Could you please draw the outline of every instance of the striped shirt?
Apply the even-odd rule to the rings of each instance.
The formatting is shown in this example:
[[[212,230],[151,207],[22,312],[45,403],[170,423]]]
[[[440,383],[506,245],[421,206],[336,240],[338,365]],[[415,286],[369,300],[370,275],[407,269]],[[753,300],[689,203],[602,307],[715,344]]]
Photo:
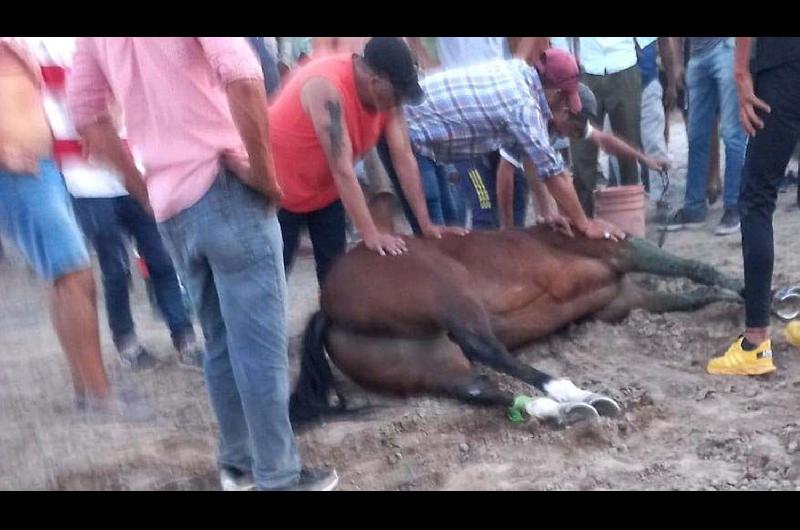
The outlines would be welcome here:
[[[564,171],[564,161],[551,144],[548,134],[548,123],[551,115],[537,71],[521,60],[499,60],[441,72],[428,76],[421,83],[427,97],[420,105],[404,107],[411,143],[417,153],[443,163],[473,158],[503,148],[516,158],[529,158],[535,164],[540,179],[545,180]]]

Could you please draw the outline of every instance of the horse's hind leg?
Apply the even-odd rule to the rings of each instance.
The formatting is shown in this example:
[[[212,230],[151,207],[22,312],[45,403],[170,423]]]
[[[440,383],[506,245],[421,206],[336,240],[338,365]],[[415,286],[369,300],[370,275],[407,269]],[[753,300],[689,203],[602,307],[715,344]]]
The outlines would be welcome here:
[[[716,290],[707,294],[671,293],[647,290],[635,284],[628,278],[624,278],[619,295],[606,307],[593,316],[598,320],[609,322],[616,322],[626,317],[631,310],[641,308],[653,313],[660,313],[682,311],[693,311],[715,302],[726,302],[741,303],[742,299],[738,294],[725,290]]]
[[[502,391],[485,375],[473,376],[475,377],[449,382],[442,390],[446,395],[472,405],[487,406],[501,406],[507,408],[511,411],[517,403],[517,397],[508,392]],[[549,398],[529,398],[525,396],[519,396],[523,398],[524,411],[540,420],[552,420],[562,424],[569,424],[579,421],[597,417],[597,411],[589,405],[568,403],[560,404]]]
[[[514,358],[492,332],[486,313],[478,304],[466,302],[459,306],[459,316],[455,319],[451,319],[447,327],[451,339],[460,346],[465,355],[470,361],[478,362],[523,381],[537,388],[559,403],[571,403],[576,409],[588,404],[604,415],[616,415],[620,410],[617,404],[608,398],[582,390],[566,379],[556,379],[545,373],[525,364]]]
[[[637,272],[676,277],[685,277],[704,285],[719,287],[737,293],[741,293],[744,287],[743,281],[726,276],[712,266],[698,261],[681,258],[663,250],[645,239],[632,237],[627,240],[628,250],[623,256],[621,265],[625,272]]]

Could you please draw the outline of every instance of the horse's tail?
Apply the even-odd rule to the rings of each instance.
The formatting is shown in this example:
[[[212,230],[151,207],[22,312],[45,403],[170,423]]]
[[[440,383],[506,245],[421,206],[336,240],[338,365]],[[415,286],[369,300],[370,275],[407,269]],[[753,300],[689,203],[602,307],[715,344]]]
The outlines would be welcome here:
[[[329,323],[323,311],[317,311],[310,319],[305,330],[303,339],[300,375],[296,386],[290,398],[290,416],[293,423],[300,423],[312,421],[326,412],[340,409],[330,405],[328,397],[330,389],[333,385],[333,375],[325,353],[325,336]]]

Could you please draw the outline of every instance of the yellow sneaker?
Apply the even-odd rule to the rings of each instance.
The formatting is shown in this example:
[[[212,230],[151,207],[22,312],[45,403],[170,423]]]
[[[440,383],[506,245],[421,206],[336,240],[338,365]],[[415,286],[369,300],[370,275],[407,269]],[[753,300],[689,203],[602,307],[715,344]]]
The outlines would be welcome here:
[[[787,324],[785,331],[785,335],[789,343],[798,348],[800,348],[800,320],[793,320]]]
[[[739,337],[731,346],[723,356],[710,359],[706,370],[712,375],[761,375],[773,372],[776,368],[773,363],[771,345],[771,340],[763,341],[755,350],[743,350],[742,345],[743,337]]]

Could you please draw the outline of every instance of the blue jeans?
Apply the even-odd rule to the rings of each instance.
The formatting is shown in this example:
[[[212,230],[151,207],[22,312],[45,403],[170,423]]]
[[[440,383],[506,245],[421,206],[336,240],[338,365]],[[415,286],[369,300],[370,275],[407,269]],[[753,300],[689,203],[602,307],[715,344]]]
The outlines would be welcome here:
[[[28,262],[42,278],[52,282],[67,274],[91,268],[91,263],[85,243],[73,211],[72,205],[62,175],[52,160],[40,160],[38,173],[33,175],[11,173],[0,170],[0,230],[6,233],[13,239]]]
[[[73,198],[74,210],[85,235],[95,248],[101,270],[109,324],[115,344],[119,346],[121,341],[134,334],[135,328],[131,313],[129,294],[129,257],[124,231],[132,236],[149,270],[159,307],[166,320],[175,344],[182,336],[193,333],[190,317],[185,307],[177,275],[171,260],[164,246],[155,222],[130,195],[110,198]]]
[[[445,226],[459,225],[459,219],[456,204],[453,198],[446,169],[429,158],[414,153],[419,169],[422,187],[431,221],[434,225]],[[377,150],[382,162],[393,185],[405,215],[415,235],[421,235],[421,230],[400,185],[399,179],[394,168],[386,141],[382,139],[377,145]]]
[[[274,208],[267,205],[261,196],[244,185],[232,174],[223,170],[209,190],[197,203],[158,225],[162,236],[186,282],[204,333],[206,344],[204,367],[211,402],[219,427],[219,465],[244,471],[252,470],[258,489],[276,489],[291,486],[299,480],[299,459],[288,411],[289,393],[287,342],[287,290],[282,258],[282,236]]]
[[[730,39],[701,54],[690,58],[687,70],[687,85],[689,93],[689,148],[687,182],[684,205],[686,215],[701,221],[707,215],[706,195],[705,191],[708,173],[711,130],[719,108],[720,134],[725,146],[724,205],[726,209],[734,209],[738,207],[741,172],[745,154],[746,136],[739,119],[738,97],[734,75],[734,48]]]

